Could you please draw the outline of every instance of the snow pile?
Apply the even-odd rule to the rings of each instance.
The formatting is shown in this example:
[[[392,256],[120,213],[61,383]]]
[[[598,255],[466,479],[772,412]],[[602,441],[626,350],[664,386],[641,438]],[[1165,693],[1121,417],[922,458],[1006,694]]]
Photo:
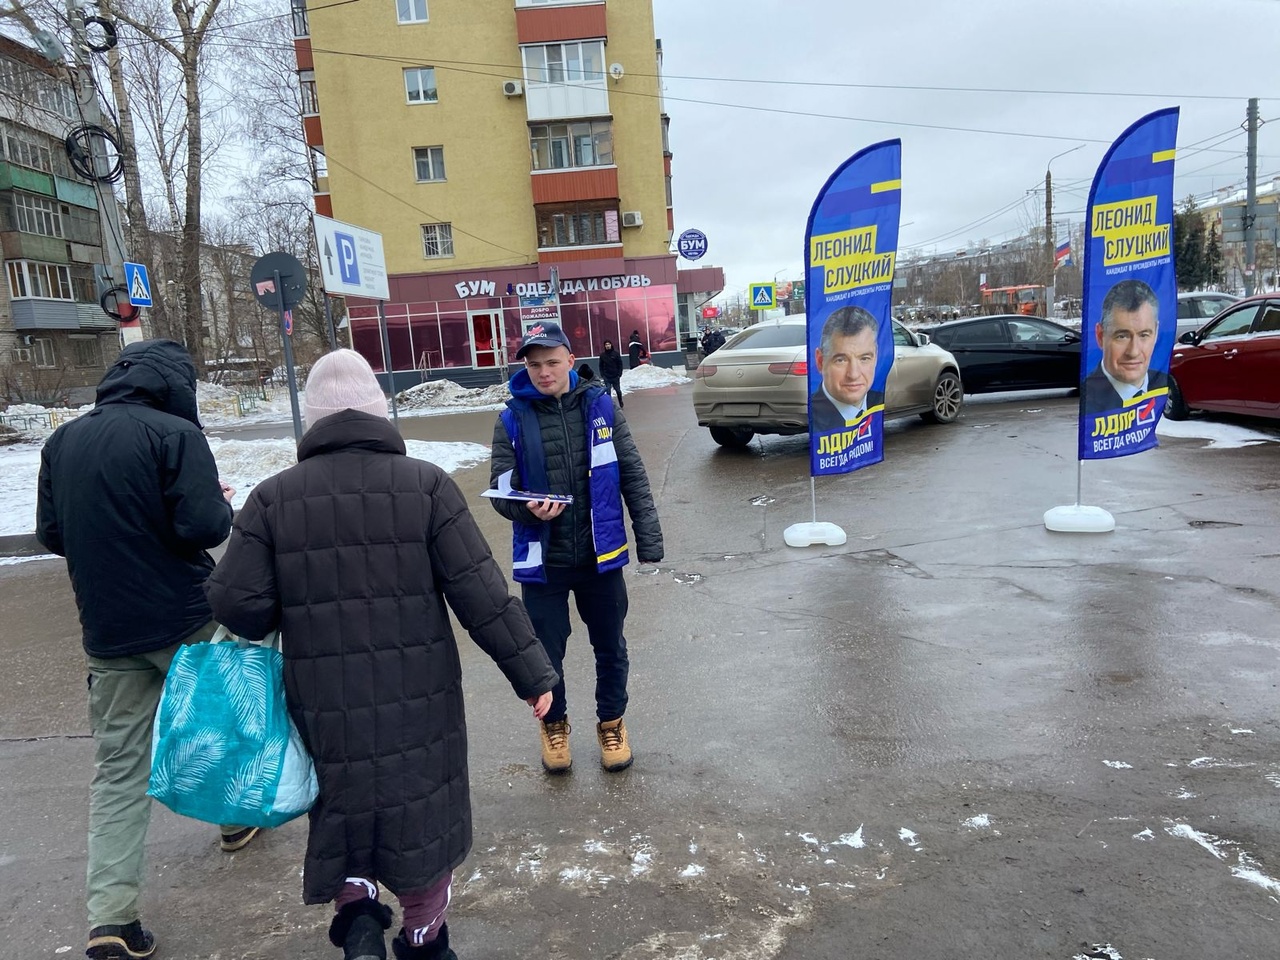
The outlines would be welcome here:
[[[646,364],[633,369],[624,371],[621,381],[624,393],[638,390],[672,386],[691,382],[689,377],[685,376],[674,368],[661,367],[650,364]]]
[[[478,389],[468,389],[451,380],[443,379],[425,382],[400,392],[396,397],[399,412],[428,411],[438,410],[452,412],[464,409],[487,410],[500,408],[510,397],[510,392],[505,382]]]
[[[251,490],[256,484],[296,463],[296,447],[293,439],[229,440],[211,438],[209,442],[222,480],[237,489],[232,502],[236,510],[244,505]],[[436,464],[449,473],[488,459],[491,450],[485,445],[462,442],[439,442],[406,440],[407,456]]]
[[[20,444],[0,449],[0,535],[24,534],[34,531],[37,493],[37,480],[40,463],[41,447],[29,444]]]
[[[237,489],[232,503],[237,509],[243,506],[251,489],[264,479],[296,463],[296,449],[293,439],[233,440],[210,438],[209,443],[217,463],[221,479]],[[0,536],[25,534],[34,531],[40,452],[40,447],[31,443],[0,449]],[[451,473],[489,458],[489,448],[481,444],[458,442],[433,442],[410,440],[406,442],[408,456],[433,463]]]
[[[44,440],[60,425],[71,420],[92,409],[92,404],[74,408],[51,408],[36,404],[13,404],[0,413],[4,423],[19,432],[25,440]]]
[[[1209,442],[1205,446],[1217,449],[1232,449],[1269,442],[1280,441],[1280,431],[1269,433],[1228,423],[1200,420],[1172,421],[1165,417],[1159,421],[1156,431],[1158,436],[1166,438],[1201,439]]]
[[[222,403],[229,402],[234,403],[239,392],[232,388],[206,381],[197,381],[197,403],[202,407],[207,403]]]

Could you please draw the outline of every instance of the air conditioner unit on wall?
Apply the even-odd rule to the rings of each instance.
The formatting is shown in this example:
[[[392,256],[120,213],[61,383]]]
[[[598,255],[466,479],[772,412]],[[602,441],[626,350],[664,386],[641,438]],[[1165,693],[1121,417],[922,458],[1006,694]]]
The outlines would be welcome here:
[[[517,97],[523,95],[523,87],[521,82],[516,80],[508,80],[503,82],[503,93],[508,97]]]
[[[19,363],[27,363],[31,361],[31,350],[27,348],[14,348],[12,351],[13,361]]]
[[[640,211],[626,211],[622,213],[622,223],[623,227],[643,227],[643,218]]]

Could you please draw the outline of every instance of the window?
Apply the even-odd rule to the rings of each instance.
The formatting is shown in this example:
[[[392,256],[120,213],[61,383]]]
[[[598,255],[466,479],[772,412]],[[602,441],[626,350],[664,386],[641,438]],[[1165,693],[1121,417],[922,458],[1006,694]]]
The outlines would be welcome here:
[[[58,238],[64,238],[63,226],[58,203],[47,198],[18,192],[14,192],[13,197],[16,230],[22,232]]]
[[[396,0],[398,22],[402,24],[424,22],[428,21],[427,0]]]
[[[734,348],[745,346],[767,348],[805,346],[807,337],[806,326],[800,323],[774,324],[765,324],[761,323],[747,328],[730,339],[726,345]]]
[[[1049,324],[1030,321],[1009,321],[1008,325],[1011,338],[1014,342],[1061,342],[1068,331],[1058,329]]]
[[[417,182],[442,181],[446,179],[442,145],[430,147],[418,147],[413,150]]]
[[[298,72],[301,91],[301,109],[303,115],[318,115],[319,111],[314,70],[306,70]]]
[[[54,173],[52,151],[46,146],[20,134],[10,132],[5,135],[3,142],[3,157],[9,162],[48,173]]]
[[[77,120],[78,112],[73,89],[69,84],[39,69],[6,57],[0,57],[0,88],[42,109],[59,115],[69,120]]]
[[[989,344],[1000,344],[1005,342],[1003,324],[998,321],[982,321],[971,324],[965,324],[956,330],[948,342],[952,345],[959,346]]]
[[[418,67],[404,70],[404,74],[407,102],[411,104],[420,103],[434,103],[438,101],[434,69],[433,67]]]
[[[903,326],[896,322],[892,322],[892,327],[893,341],[895,346],[915,346],[917,345],[913,335]]]
[[[97,367],[102,365],[102,356],[99,341],[96,336],[85,336],[71,335],[69,339],[72,352],[73,364],[78,367]]]
[[[309,37],[309,24],[306,4],[306,0],[291,0],[291,10],[292,14],[294,37]]]
[[[600,40],[590,40],[522,47],[524,59],[526,81],[532,84],[604,83],[604,42]]]
[[[34,365],[38,368],[56,368],[56,357],[52,339],[46,338],[38,338],[33,341],[32,348]]]
[[[618,227],[616,201],[549,205],[537,208],[537,225],[540,248],[607,244],[620,242]]]
[[[1207,340],[1243,335],[1248,333],[1259,310],[1258,304],[1253,304],[1225,315],[1206,331],[1202,339]]]
[[[1280,332],[1280,306],[1273,304],[1268,304],[1262,312],[1253,326],[1252,332],[1256,334],[1263,333],[1273,333]]]
[[[16,299],[29,298],[75,300],[77,283],[73,283],[70,268],[65,265],[16,260],[6,263],[11,296]]]
[[[318,185],[317,181],[322,178],[328,178],[327,163],[327,158],[322,147],[311,146],[309,150],[314,185]]]
[[[427,259],[453,257],[454,251],[451,224],[447,223],[422,224],[424,255]]]
[[[614,160],[612,144],[612,120],[595,120],[563,124],[535,125],[530,128],[531,148],[534,170],[558,169],[612,164]]]

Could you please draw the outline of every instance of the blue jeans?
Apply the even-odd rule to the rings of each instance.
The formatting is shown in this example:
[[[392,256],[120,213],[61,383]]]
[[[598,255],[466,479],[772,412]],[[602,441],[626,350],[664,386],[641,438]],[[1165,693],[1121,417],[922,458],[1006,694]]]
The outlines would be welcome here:
[[[555,670],[562,678],[553,691],[553,703],[543,722],[555,722],[565,719],[567,710],[566,692],[563,676],[563,662],[571,629],[569,614],[569,593],[573,593],[578,612],[587,628],[596,663],[596,714],[601,722],[623,717],[628,702],[627,689],[629,662],[623,629],[628,603],[622,568],[601,574],[592,566],[583,568],[546,567],[547,583],[522,583],[524,603],[536,632]]]

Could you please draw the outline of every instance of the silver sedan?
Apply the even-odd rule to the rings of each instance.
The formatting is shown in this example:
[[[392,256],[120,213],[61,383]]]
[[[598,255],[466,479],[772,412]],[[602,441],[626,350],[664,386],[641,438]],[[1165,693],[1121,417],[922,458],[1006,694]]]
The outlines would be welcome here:
[[[713,439],[722,446],[743,447],[757,434],[796,434],[808,432],[808,359],[806,355],[806,318],[790,317],[774,322],[765,322],[748,327],[702,361],[695,373],[693,401],[699,425],[708,427]],[[949,423],[957,418],[964,398],[958,363],[951,354],[893,320],[895,358],[886,386],[885,419],[917,415],[932,422]]]

